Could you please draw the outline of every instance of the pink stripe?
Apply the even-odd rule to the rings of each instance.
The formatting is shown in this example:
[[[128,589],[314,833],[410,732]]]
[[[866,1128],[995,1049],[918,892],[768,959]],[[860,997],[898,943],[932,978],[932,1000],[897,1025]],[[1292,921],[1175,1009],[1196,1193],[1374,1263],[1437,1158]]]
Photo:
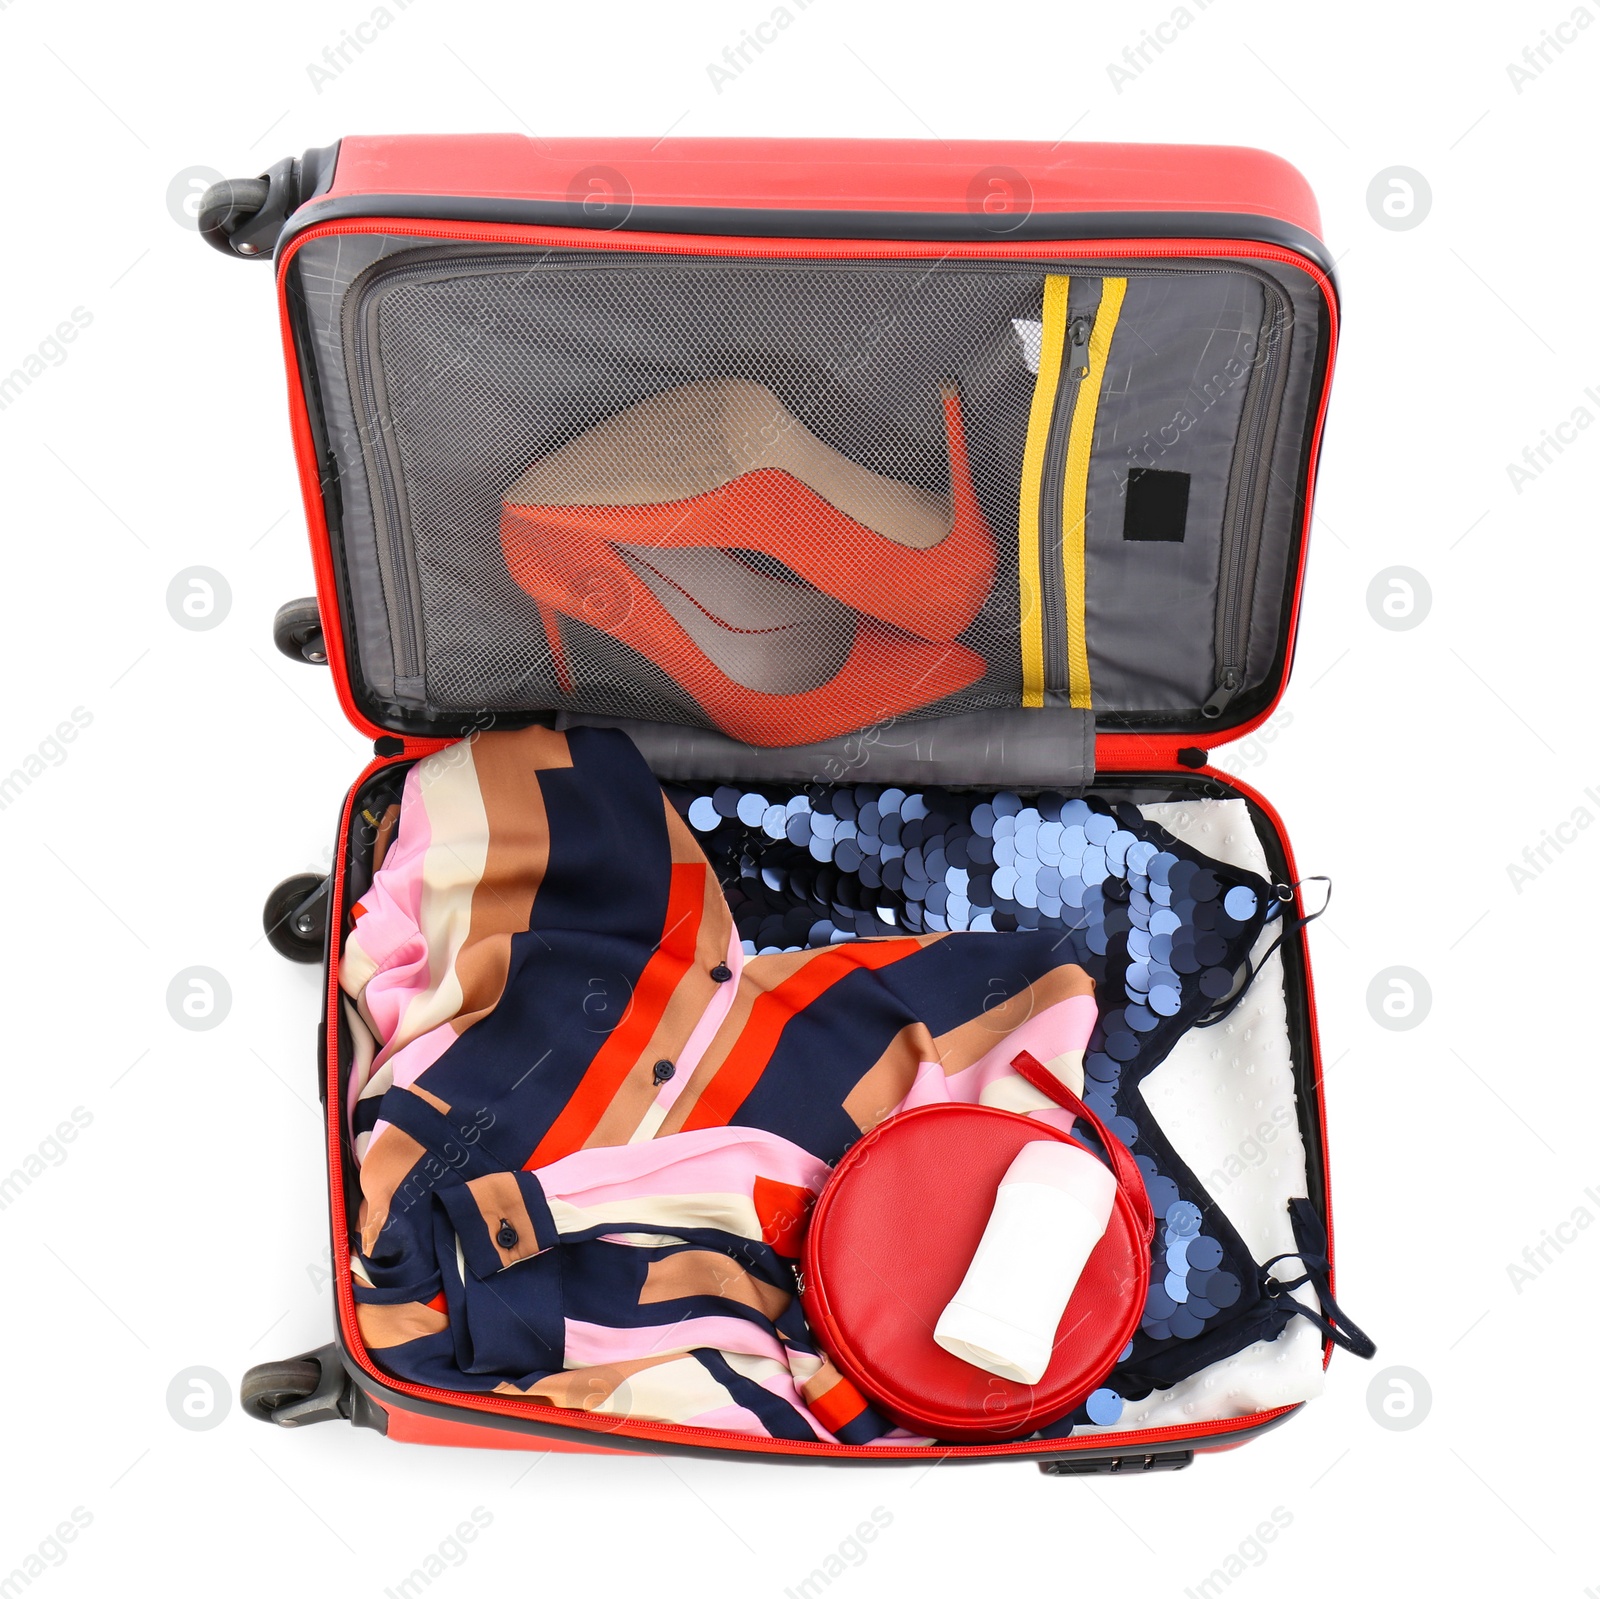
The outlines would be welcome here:
[[[380,871],[360,903],[364,910],[349,939],[380,968],[367,983],[362,996],[377,1029],[380,1048],[377,1064],[383,1064],[383,1050],[393,1038],[412,999],[430,987],[429,952],[420,926],[424,860],[431,841],[431,826],[420,792],[420,764],[406,776],[399,827]]]
[[[1016,1076],[1010,1062],[1024,1049],[1043,1062],[1063,1053],[1084,1048],[1095,1025],[1097,1010],[1092,996],[1082,995],[1063,1000],[1028,1018],[969,1067],[948,1076],[937,1062],[922,1062],[912,1087],[896,1110],[904,1110],[937,1103],[978,1103],[984,1089],[1000,1079]],[[1056,1125],[1071,1126],[1071,1113],[1058,1111],[1065,1123],[1056,1120],[1056,1110],[1034,1113]]]
[[[708,1316],[646,1327],[616,1328],[567,1319],[565,1355],[567,1364],[581,1367],[648,1358],[675,1350],[709,1349],[764,1357],[783,1362],[784,1347],[775,1336],[740,1318]]]
[[[973,1104],[979,1102],[977,1089],[984,1085],[975,1078],[976,1067],[948,1078],[937,1061],[921,1063],[911,1090],[895,1109],[895,1114],[928,1105],[951,1104]],[[1031,1119],[1042,1121],[1065,1132],[1070,1132],[1076,1119],[1071,1112],[1060,1106],[1052,1105],[1027,1113]],[[1008,1071],[990,1073],[985,1081],[1009,1074]]]
[[[764,1424],[751,1412],[736,1404],[680,1418],[668,1418],[684,1425],[715,1429],[762,1437],[770,1436]]]
[[[776,1339],[763,1336],[755,1326],[735,1318],[697,1318],[656,1328],[617,1329],[567,1320],[565,1350],[570,1370],[647,1357],[677,1348],[681,1342],[693,1348],[763,1357],[779,1368],[758,1380],[759,1386],[794,1407],[823,1442],[837,1441],[811,1414],[784,1365],[785,1347]],[[692,1418],[696,1426],[726,1425],[706,1419],[716,1411]],[[729,1411],[745,1417],[752,1413],[734,1405]],[[765,1435],[765,1426],[756,1429]]]
[[[986,1067],[996,1068],[985,1081],[1010,1070],[1010,1062],[1025,1050],[1044,1063],[1062,1053],[1086,1048],[1098,1016],[1098,1009],[1092,995],[1077,995],[1058,1002],[1031,1016],[999,1042],[968,1070],[978,1071]]]
[[[1070,1133],[1075,1125],[1077,1119],[1074,1114],[1063,1107],[1052,1106],[1028,1113],[1029,1119],[1045,1123],[1065,1133]]]
[[[433,1029],[396,1052],[389,1061],[395,1087],[409,1087],[456,1042],[458,1036],[452,1024],[447,1023]]]
[[[783,1372],[776,1372],[766,1378],[758,1379],[760,1386],[791,1405],[813,1430],[821,1441],[832,1443],[837,1441],[836,1436],[823,1427],[807,1406],[791,1376]]]
[[[582,1208],[617,1201],[676,1194],[728,1193],[750,1198],[757,1176],[818,1192],[830,1173],[828,1165],[781,1137],[755,1128],[717,1127],[676,1134],[669,1139],[580,1150],[535,1172],[546,1195]]]
[[[721,984],[678,1056],[675,1075],[659,1091],[653,1104],[664,1111],[668,1110],[689,1081],[736,1000],[744,957],[736,926],[730,932],[726,963],[733,975],[729,981]]]
[[[923,1061],[919,1065],[911,1088],[890,1114],[894,1114],[928,1105],[955,1102],[949,1086],[951,1081],[938,1061]]]
[[[409,1087],[456,1042],[458,1036],[450,1024],[445,1024],[431,1030],[394,1053],[388,1061],[394,1087]],[[352,1115],[359,1095],[360,1086],[352,1079],[348,1110]],[[375,1062],[374,1073],[378,1070]]]

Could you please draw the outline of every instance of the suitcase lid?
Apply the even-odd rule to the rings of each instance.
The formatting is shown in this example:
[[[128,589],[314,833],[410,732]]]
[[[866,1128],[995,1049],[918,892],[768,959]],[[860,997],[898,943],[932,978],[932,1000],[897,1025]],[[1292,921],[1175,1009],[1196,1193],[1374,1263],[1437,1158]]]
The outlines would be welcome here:
[[[1269,714],[1288,677],[1338,305],[1310,191],[1290,166],[1262,152],[1199,147],[844,141],[549,141],[499,136],[351,139],[207,194],[201,229],[219,249],[277,259],[291,404],[329,659],[353,724],[415,744],[536,718],[626,724],[664,774],[807,776],[913,760],[924,779],[1069,782],[1101,766],[1165,765],[1245,732]]]

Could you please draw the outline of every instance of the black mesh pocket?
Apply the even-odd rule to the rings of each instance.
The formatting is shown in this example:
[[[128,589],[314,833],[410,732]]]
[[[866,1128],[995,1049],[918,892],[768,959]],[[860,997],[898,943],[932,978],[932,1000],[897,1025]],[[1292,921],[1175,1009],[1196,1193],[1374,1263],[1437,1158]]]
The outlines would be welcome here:
[[[428,704],[442,711],[520,712],[547,707],[697,724],[766,746],[808,742],[888,721],[1020,702],[1017,500],[1034,378],[1027,341],[1040,316],[1042,268],[979,262],[794,263],[510,251],[417,252],[381,261],[345,299],[345,344],[376,516],[378,548],[401,678],[420,681]]]

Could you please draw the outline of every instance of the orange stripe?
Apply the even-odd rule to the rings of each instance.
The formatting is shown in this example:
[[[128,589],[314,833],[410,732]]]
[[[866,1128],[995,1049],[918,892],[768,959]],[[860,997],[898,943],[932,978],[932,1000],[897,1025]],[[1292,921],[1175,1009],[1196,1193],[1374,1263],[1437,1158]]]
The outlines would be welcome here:
[[[696,958],[698,934],[704,904],[706,866],[702,864],[673,864],[663,938],[642,973],[626,1015],[598,1051],[571,1098],[523,1166],[528,1171],[558,1160],[582,1147],[650,1041],[679,982]]]
[[[829,1431],[837,1433],[867,1409],[866,1399],[847,1378],[841,1378],[823,1393],[808,1401],[812,1413]]]
[[[755,1000],[748,1022],[713,1079],[708,1084],[681,1128],[685,1131],[726,1125],[763,1073],[787,1023],[837,983],[858,969],[874,970],[891,964],[923,947],[918,939],[884,939],[842,944],[806,963],[797,973]]]

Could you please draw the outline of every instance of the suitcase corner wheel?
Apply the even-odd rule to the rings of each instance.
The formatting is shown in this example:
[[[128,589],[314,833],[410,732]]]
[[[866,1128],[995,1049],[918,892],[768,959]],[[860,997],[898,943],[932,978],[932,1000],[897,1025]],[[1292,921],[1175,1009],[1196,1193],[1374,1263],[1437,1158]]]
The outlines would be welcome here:
[[[337,145],[306,151],[302,156],[284,158],[254,178],[224,179],[212,184],[202,197],[198,215],[198,230],[205,241],[220,252],[243,259],[271,259],[284,222],[300,206],[330,185],[337,153]]]
[[[313,596],[288,601],[278,608],[273,623],[273,641],[278,651],[289,658],[305,663],[321,665],[329,664],[325,639],[317,600]]]
[[[385,1432],[387,1416],[353,1381],[342,1360],[338,1346],[332,1343],[292,1359],[265,1363],[249,1368],[239,1383],[240,1408],[253,1419],[282,1427],[297,1427],[334,1419]]]
[[[317,964],[323,957],[327,929],[330,877],[314,873],[300,873],[284,879],[269,893],[263,908],[263,927],[270,946],[287,959],[304,964]]]
[[[1151,1472],[1183,1470],[1192,1465],[1195,1457],[1192,1449],[1158,1453],[1141,1453],[1094,1458],[1066,1457],[1039,1462],[1039,1471],[1046,1476],[1069,1477],[1095,1475],[1140,1476]]]

